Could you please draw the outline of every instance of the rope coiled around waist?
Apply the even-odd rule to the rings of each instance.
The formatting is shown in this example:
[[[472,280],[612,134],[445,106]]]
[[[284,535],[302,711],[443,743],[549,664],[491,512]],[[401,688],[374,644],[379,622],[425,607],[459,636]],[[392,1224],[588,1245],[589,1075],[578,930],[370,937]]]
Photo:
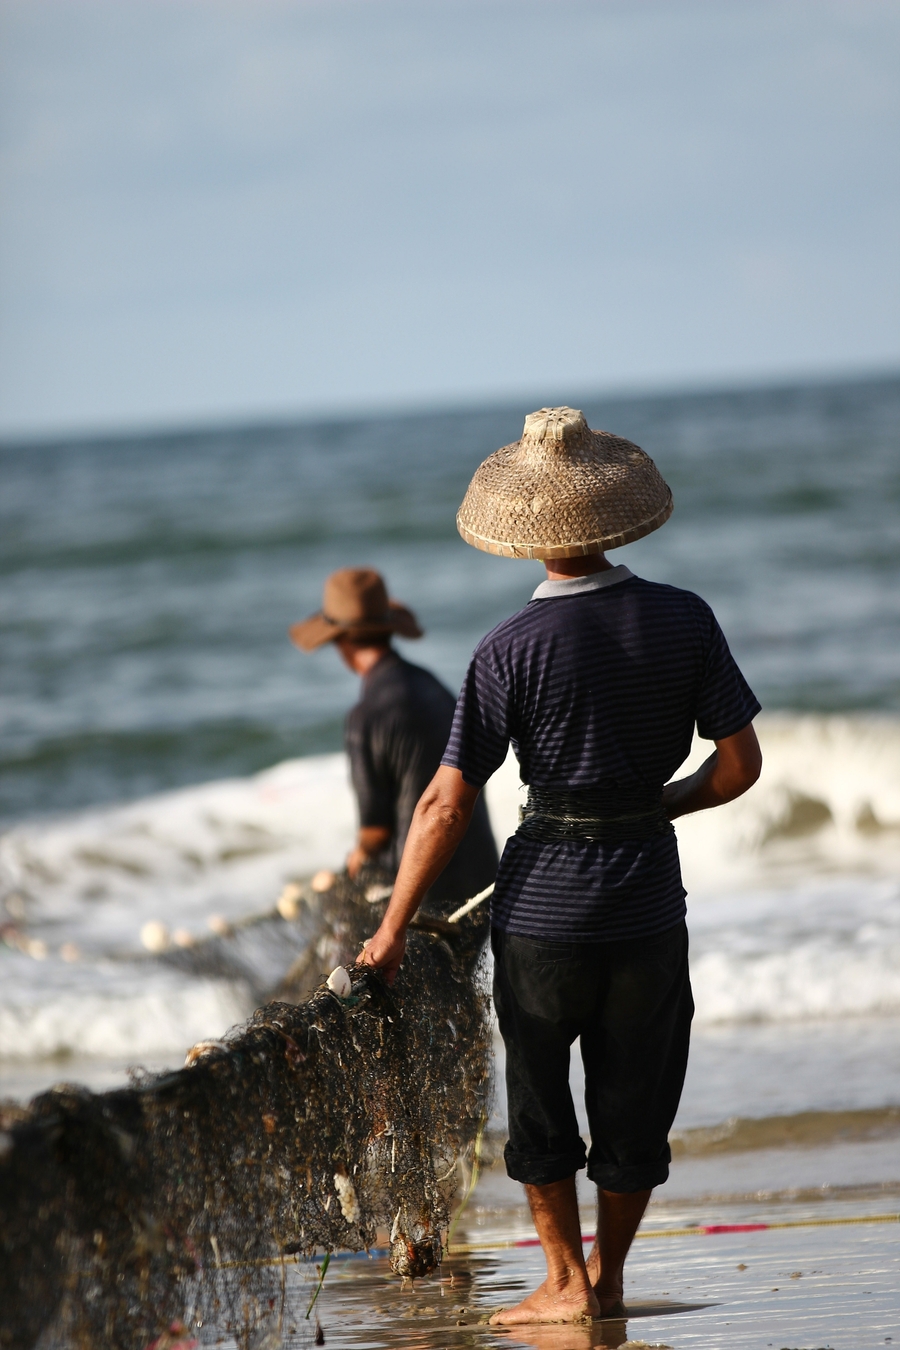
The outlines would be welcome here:
[[[673,827],[659,799],[632,790],[543,788],[530,785],[526,804],[519,811],[518,836],[543,842],[577,839],[604,842],[644,841],[673,833]]]

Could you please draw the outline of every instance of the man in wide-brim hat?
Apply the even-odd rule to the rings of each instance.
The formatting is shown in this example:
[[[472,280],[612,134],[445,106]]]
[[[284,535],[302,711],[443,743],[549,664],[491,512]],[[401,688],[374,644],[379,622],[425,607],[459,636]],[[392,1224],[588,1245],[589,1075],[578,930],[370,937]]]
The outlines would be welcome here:
[[[707,604],[690,592],[646,581],[607,561],[604,550],[638,539],[665,523],[672,510],[671,493],[647,454],[626,439],[591,430],[580,412],[548,407],[528,416],[521,440],[492,454],[475,473],[458,515],[459,532],[471,545],[499,555],[545,560],[547,576],[524,609],[496,627],[477,647],[462,688],[443,764],[417,807],[390,904],[364,958],[392,978],[403,956],[406,928],[424,893],[463,837],[481,788],[503,761],[511,741],[529,790],[519,827],[503,851],[491,906],[495,1007],[506,1048],[509,1139],[504,1155],[510,1176],[523,1182],[547,1262],[547,1279],[534,1294],[492,1319],[501,1325],[623,1315],[623,1264],[653,1187],[667,1180],[670,1155],[667,1139],[684,1082],[693,1007],[688,969],[685,902],[672,819],[734,799],[757,780],[762,760],[751,722],[759,709]],[[584,1262],[574,1176],[584,1165],[598,1189],[597,1238]],[[591,1147],[586,1159],[568,1083],[570,1045],[580,1036]],[[699,770],[686,779],[669,781],[688,755],[695,729],[717,747]]]
[[[346,717],[345,742],[360,819],[357,842],[346,863],[352,877],[369,862],[390,874],[395,873],[417,802],[439,766],[449,736],[455,705],[454,696],[428,671],[405,660],[392,646],[393,637],[420,638],[423,632],[410,608],[389,597],[382,576],[371,568],[343,568],[326,578],[321,610],[289,629],[292,642],[306,652],[333,643],[347,667],[362,678],[361,698]],[[429,894],[429,906],[440,914],[491,884],[497,868],[497,851],[484,802],[478,806],[468,836]]]

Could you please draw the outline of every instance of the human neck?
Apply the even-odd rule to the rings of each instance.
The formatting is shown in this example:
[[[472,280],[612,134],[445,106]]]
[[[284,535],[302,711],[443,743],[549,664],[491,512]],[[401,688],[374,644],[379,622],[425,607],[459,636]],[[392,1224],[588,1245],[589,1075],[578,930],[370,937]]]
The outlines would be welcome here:
[[[366,677],[379,662],[383,658],[391,652],[392,648],[384,646],[376,646],[372,647],[355,647],[351,649],[348,663],[356,674],[362,677]]]
[[[544,560],[548,579],[553,581],[585,576],[612,569],[614,565],[609,562],[602,552],[588,555],[576,557]]]

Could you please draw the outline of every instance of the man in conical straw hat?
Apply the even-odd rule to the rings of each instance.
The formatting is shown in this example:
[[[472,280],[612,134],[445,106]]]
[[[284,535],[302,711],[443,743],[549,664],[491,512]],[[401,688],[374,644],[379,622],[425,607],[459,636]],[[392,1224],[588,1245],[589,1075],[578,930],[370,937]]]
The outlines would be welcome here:
[[[476,547],[498,555],[544,560],[548,575],[525,608],[495,628],[475,650],[460,696],[443,764],[417,806],[389,908],[365,955],[391,979],[403,957],[406,928],[424,893],[462,838],[480,790],[513,746],[529,791],[519,827],[504,849],[491,905],[495,1008],[506,1047],[509,1138],[505,1153],[508,1174],[524,1184],[547,1264],[547,1278],[535,1293],[492,1319],[505,1325],[623,1315],[623,1264],[653,1187],[666,1181],[670,1156],[667,1138],[683,1086],[693,1008],[687,962],[685,902],[672,819],[734,799],[758,778],[762,759],[751,723],[759,708],[709,607],[695,594],[641,579],[604,553],[661,527],[672,511],[671,493],[647,454],[626,439],[590,430],[581,412],[547,407],[527,417],[522,439],[490,456],[475,473],[457,517],[460,534]],[[597,1238],[584,1262],[574,1179],[584,1165],[598,1189]],[[586,1158],[568,1085],[570,1045],[580,1036],[591,1147]],[[694,727],[716,748],[696,774],[670,781],[689,753]]]

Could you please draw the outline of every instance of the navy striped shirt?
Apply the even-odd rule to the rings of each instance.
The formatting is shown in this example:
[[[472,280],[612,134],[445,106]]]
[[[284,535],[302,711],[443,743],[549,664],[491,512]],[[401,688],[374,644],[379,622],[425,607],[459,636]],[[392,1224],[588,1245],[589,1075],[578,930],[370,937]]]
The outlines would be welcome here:
[[[503,762],[511,742],[525,783],[544,788],[600,788],[656,798],[689,754],[695,724],[701,737],[720,740],[746,727],[761,708],[737,666],[710,607],[694,593],[640,579],[621,566],[586,577],[543,583],[525,608],[497,626],[476,648],[460,694],[443,763],[460,770],[467,783],[481,787]],[[570,839],[547,842],[515,835],[505,844],[492,903],[492,924],[508,932],[545,939],[603,941],[653,935],[674,925],[686,914],[676,838],[671,832],[648,839],[613,842]]]

